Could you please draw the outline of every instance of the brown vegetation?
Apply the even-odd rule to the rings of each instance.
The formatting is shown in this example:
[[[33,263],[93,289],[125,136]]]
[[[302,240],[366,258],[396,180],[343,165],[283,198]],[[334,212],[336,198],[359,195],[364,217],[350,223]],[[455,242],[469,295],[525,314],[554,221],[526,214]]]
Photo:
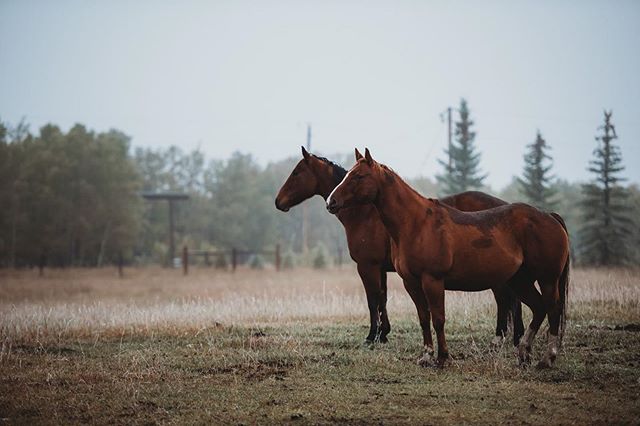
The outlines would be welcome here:
[[[35,271],[0,272],[0,416],[12,422],[97,423],[189,422],[256,423],[289,422],[316,423],[407,423],[486,422],[571,423],[634,422],[640,415],[639,402],[640,332],[640,273],[632,270],[576,270],[573,274],[568,337],[560,361],[552,371],[518,368],[509,344],[494,353],[488,350],[495,319],[495,304],[490,293],[447,293],[448,329],[453,364],[445,370],[422,369],[414,364],[420,352],[420,333],[412,304],[396,275],[390,276],[389,311],[392,327],[389,344],[368,350],[359,346],[366,332],[368,314],[361,284],[352,268],[324,271],[298,270],[286,272],[240,270],[236,275],[198,268],[185,278],[176,270],[154,269],[128,270],[121,281],[114,270],[50,270],[40,279]],[[544,339],[537,338],[536,350],[541,353]]]

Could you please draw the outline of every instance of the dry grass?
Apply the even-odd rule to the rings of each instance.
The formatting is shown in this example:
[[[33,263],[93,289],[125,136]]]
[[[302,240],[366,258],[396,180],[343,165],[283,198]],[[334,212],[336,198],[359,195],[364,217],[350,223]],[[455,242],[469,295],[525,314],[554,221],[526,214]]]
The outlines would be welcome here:
[[[42,279],[33,272],[0,272],[0,333],[6,339],[27,340],[89,335],[178,331],[182,329],[202,329],[220,324],[231,325],[266,325],[304,321],[313,323],[343,321],[363,323],[367,321],[366,301],[362,285],[353,269],[320,271],[300,270],[285,272],[243,270],[235,274],[206,269],[193,270],[186,278],[178,270],[156,269],[128,270],[125,279],[119,279],[113,270],[51,270]],[[637,320],[640,306],[640,274],[633,270],[578,270],[573,273],[571,293],[572,313],[582,320],[595,323],[614,319],[621,322]],[[491,320],[495,314],[495,304],[490,292],[472,293],[448,292],[446,299],[449,324],[461,324]],[[396,274],[390,274],[388,309],[392,318],[415,318],[415,309]]]
[[[372,351],[359,347],[367,331],[368,316],[363,289],[354,268],[327,271],[299,270],[284,272],[243,270],[233,274],[198,268],[185,278],[177,270],[151,269],[129,270],[121,281],[112,269],[48,271],[43,279],[30,271],[0,271],[0,417],[12,422],[65,423],[354,423],[550,423],[634,423],[640,415],[640,357],[640,332],[615,330],[617,326],[640,323],[640,272],[633,270],[574,270],[572,278],[569,334],[557,366],[549,372],[518,368],[508,345],[494,353],[486,350],[494,328],[495,306],[491,293],[447,293],[447,331],[454,364],[444,371],[417,368],[414,362],[420,351],[420,335],[413,306],[395,273],[389,276],[389,311],[392,324],[391,342]],[[543,339],[537,339],[537,352],[543,349]]]

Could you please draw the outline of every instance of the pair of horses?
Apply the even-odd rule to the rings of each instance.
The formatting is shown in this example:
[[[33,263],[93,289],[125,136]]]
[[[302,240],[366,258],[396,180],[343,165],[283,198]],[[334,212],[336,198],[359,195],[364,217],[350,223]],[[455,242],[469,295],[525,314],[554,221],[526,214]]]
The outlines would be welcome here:
[[[390,327],[386,308],[387,294],[387,272],[395,271],[391,257],[391,240],[374,205],[360,205],[344,209],[336,215],[345,228],[350,255],[355,262],[365,289],[370,315],[370,329],[365,341],[366,345],[378,340],[386,343]],[[277,195],[275,203],[278,209],[286,212],[291,208],[316,195],[320,195],[325,201],[347,173],[343,168],[326,159],[309,153],[302,146],[302,158],[295,167]],[[524,332],[520,302],[515,297],[512,291],[504,286],[497,286],[492,289],[498,308],[497,322],[494,343],[498,343],[506,336],[509,319],[513,319],[513,341],[515,346]],[[441,201],[462,211],[474,211],[483,210],[508,204],[504,201],[480,192],[470,191],[441,199]],[[430,315],[427,301],[421,289],[406,287],[416,306],[422,328],[425,348],[433,348],[430,327]]]
[[[387,167],[374,161],[367,150],[364,157],[356,150],[356,165],[348,172],[325,159],[311,155],[303,149],[303,158],[295,168],[276,198],[276,207],[285,211],[317,193],[326,199],[329,211],[336,214],[345,227],[351,256],[355,260],[366,291],[371,316],[371,328],[367,340],[373,340],[379,332],[380,341],[385,341],[390,328],[386,308],[386,271],[396,270],[402,278],[404,285],[416,306],[423,333],[424,353],[419,363],[431,365],[433,350],[430,325],[432,319],[438,342],[437,365],[442,365],[449,359],[444,332],[444,290],[478,291],[492,288],[498,305],[497,337],[504,336],[509,311],[514,311],[514,338],[521,363],[529,362],[532,342],[545,316],[549,312],[550,333],[548,349],[539,365],[551,366],[555,360],[564,328],[569,261],[568,250],[568,236],[561,217],[548,215],[524,204],[507,204],[503,201],[478,192],[465,193],[438,201],[422,197]],[[533,320],[522,338],[521,312],[510,291],[514,291],[533,310]],[[542,296],[533,286],[536,279],[542,291]]]

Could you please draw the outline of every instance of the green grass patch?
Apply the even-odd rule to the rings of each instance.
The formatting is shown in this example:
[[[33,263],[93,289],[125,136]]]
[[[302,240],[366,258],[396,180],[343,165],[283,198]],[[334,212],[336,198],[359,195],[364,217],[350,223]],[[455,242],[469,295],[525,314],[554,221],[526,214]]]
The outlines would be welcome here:
[[[488,350],[492,330],[489,322],[473,325],[456,324],[447,328],[453,363],[445,369],[421,368],[414,363],[420,354],[420,332],[414,320],[395,321],[389,344],[367,348],[360,344],[367,329],[347,323],[319,326],[304,323],[265,327],[220,326],[179,335],[129,336],[107,339],[76,339],[45,343],[5,344],[0,365],[0,417],[11,423],[212,423],[235,424],[275,423],[319,424],[331,423],[358,424],[528,423],[537,424],[635,423],[640,416],[640,332],[573,322],[554,370],[517,367],[512,347],[507,343],[497,351]],[[536,340],[535,361],[540,357],[545,341],[543,333]]]

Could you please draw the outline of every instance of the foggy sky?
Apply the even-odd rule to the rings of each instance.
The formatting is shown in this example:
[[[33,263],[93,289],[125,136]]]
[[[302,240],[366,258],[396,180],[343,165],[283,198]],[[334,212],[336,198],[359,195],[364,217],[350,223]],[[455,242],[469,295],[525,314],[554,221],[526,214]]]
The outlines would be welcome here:
[[[555,175],[571,180],[587,180],[586,168],[596,144],[594,138],[605,108],[612,108],[626,169],[623,175],[640,183],[640,1],[560,2],[294,1],[134,1],[0,1],[0,119],[15,123],[24,115],[34,131],[49,121],[67,129],[78,121],[99,132],[115,127],[132,136],[134,146],[199,148],[210,157],[226,158],[235,150],[252,153],[261,164],[299,154],[299,146],[305,142],[307,121],[313,123],[313,150],[328,154],[369,147],[374,157],[407,177],[436,175],[446,142],[446,127],[439,115],[448,106],[456,106],[462,96],[468,100],[482,156],[481,166],[493,188],[501,188],[522,171],[524,147],[533,141],[538,128],[552,147]]]

